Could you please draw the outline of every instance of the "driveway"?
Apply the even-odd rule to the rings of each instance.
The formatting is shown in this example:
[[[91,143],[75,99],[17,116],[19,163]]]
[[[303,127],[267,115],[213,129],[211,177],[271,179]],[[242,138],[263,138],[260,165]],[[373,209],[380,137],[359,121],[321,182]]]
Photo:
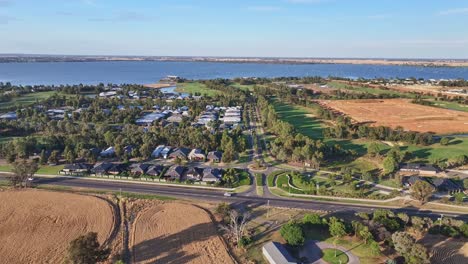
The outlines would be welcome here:
[[[299,254],[301,258],[304,257],[310,261],[304,263],[313,264],[326,264],[328,263],[321,259],[321,250],[326,249],[334,249],[335,247],[333,244],[311,240],[306,242]],[[360,263],[359,259],[355,255],[351,253],[346,249],[338,245],[336,248],[342,251],[347,255],[349,260],[347,264],[358,264]]]

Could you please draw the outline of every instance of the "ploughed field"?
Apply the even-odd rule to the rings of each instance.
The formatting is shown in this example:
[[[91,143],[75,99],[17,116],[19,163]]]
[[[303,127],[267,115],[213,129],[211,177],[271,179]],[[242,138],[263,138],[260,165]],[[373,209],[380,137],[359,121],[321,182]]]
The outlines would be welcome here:
[[[134,263],[192,263],[199,264],[222,263],[233,263],[231,258],[224,243],[217,233],[216,228],[211,219],[209,214],[204,210],[193,205],[173,202],[155,204],[146,208],[138,214],[133,224],[130,243]]]
[[[375,126],[386,126],[394,128],[401,126],[406,130],[422,132],[433,132],[439,134],[444,134],[468,132],[468,112],[463,112],[410,103],[410,100],[400,99],[389,99],[381,100],[321,100],[320,104],[345,114],[358,122],[368,122]]]
[[[2,263],[64,263],[70,241],[88,232],[97,232],[100,243],[105,243],[114,229],[114,212],[112,206],[106,201],[96,197],[76,194],[37,190],[11,190],[7,191],[0,191],[0,242],[0,258]]]

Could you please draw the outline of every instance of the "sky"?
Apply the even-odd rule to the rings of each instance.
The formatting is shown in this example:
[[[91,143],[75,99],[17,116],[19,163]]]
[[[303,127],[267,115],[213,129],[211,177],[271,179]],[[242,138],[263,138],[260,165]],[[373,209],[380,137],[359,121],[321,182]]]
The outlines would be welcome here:
[[[468,0],[462,0],[169,0],[0,0],[0,53],[94,55],[203,56],[300,57],[396,58],[468,58]]]

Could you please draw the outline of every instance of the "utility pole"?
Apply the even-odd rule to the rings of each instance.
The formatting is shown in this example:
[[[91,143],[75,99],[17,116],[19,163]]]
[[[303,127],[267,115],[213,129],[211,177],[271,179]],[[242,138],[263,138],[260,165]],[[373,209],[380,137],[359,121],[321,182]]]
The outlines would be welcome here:
[[[270,200],[268,200],[267,203],[267,219],[269,219],[270,204]]]

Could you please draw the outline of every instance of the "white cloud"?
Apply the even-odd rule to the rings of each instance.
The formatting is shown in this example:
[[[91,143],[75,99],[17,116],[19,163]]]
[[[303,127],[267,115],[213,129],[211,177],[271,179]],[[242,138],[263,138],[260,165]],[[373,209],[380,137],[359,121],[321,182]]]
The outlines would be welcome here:
[[[251,6],[247,8],[248,10],[255,11],[266,12],[277,11],[281,10],[281,8],[276,6]]]
[[[285,1],[290,3],[297,4],[315,4],[327,2],[334,1],[332,0],[287,0]]]
[[[387,19],[392,17],[392,15],[390,14],[374,14],[376,15],[371,15],[367,16],[368,19],[379,20]]]
[[[89,19],[90,21],[97,22],[139,22],[156,20],[157,18],[156,16],[152,15],[148,15],[140,12],[130,11],[125,11],[127,12],[123,12],[117,13],[112,16],[102,17]]]
[[[464,14],[468,14],[468,8],[454,8],[456,9],[452,9],[444,10],[439,12],[438,15],[442,16],[451,15]]]

